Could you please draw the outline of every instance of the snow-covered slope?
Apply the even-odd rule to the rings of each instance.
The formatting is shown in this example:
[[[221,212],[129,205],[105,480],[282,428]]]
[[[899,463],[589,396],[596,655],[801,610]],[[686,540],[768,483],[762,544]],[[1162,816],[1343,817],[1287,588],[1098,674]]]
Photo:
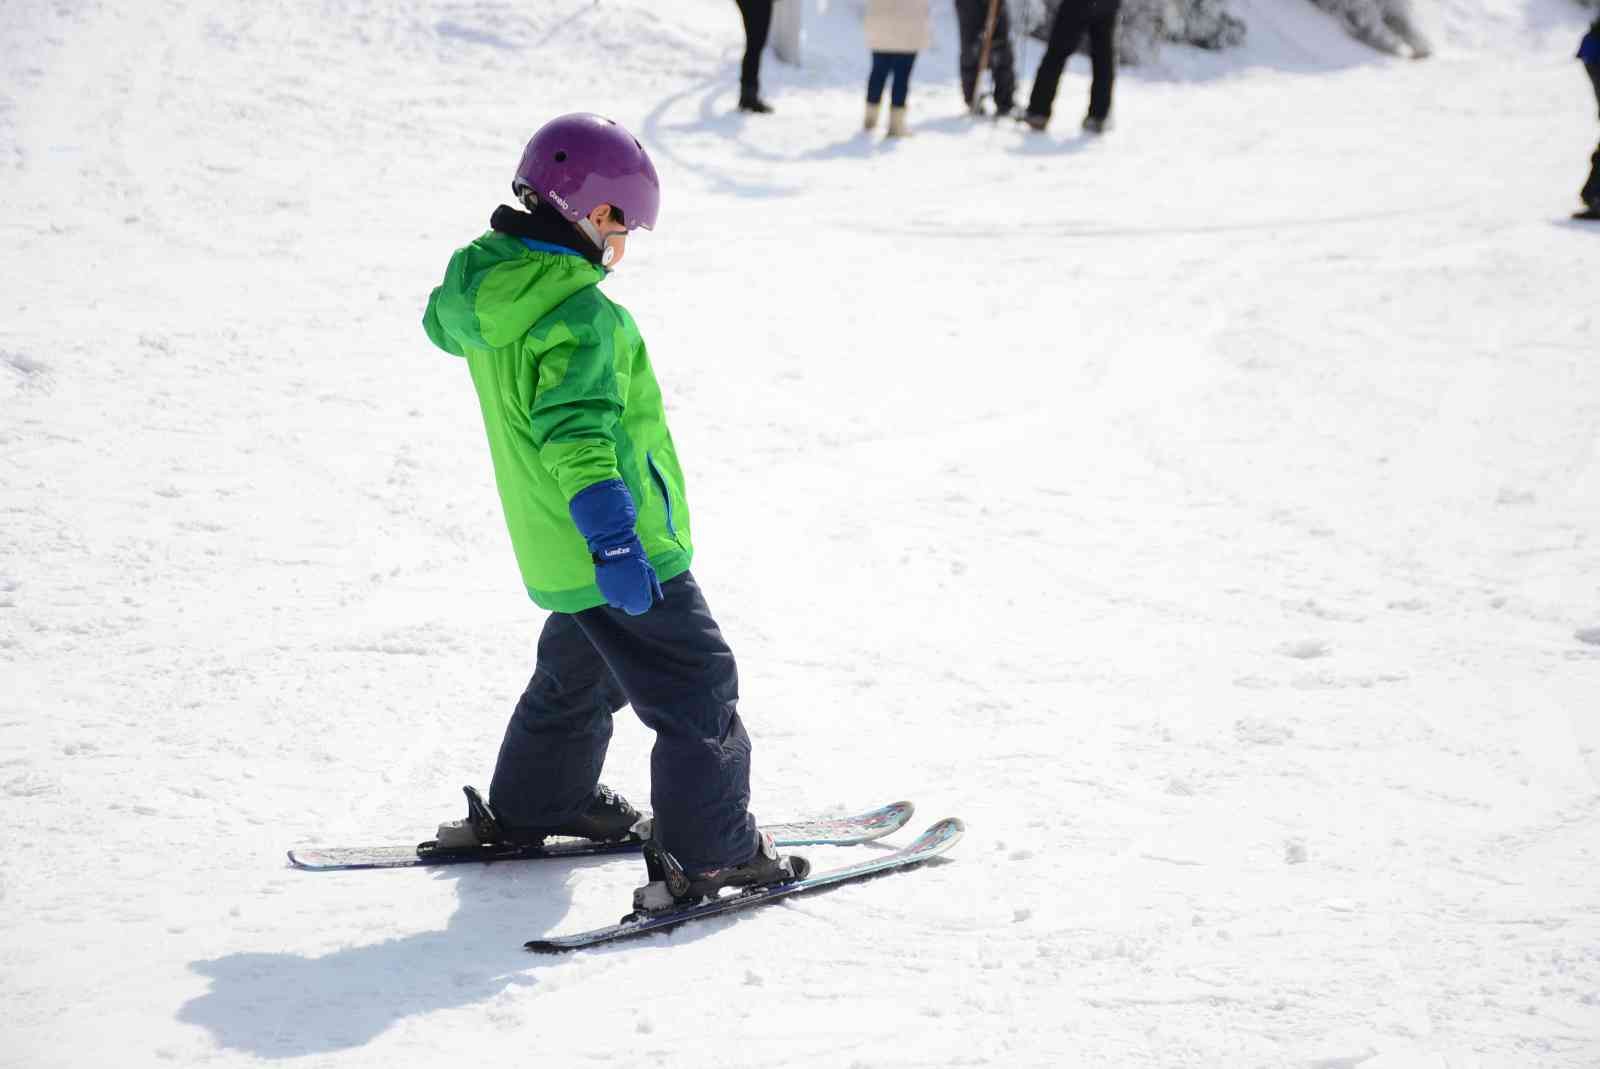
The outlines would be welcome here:
[[[951,11],[914,75],[915,139],[890,146],[856,132],[864,65],[854,3],[808,1],[808,66],[766,65],[776,117],[733,116],[739,20],[724,0],[289,4],[11,0],[0,19],[0,515],[0,812],[12,844],[0,866],[0,1065],[812,1065],[1585,1066],[1600,1060],[1600,721],[1598,234],[1565,220],[1597,130],[1587,84],[1571,56],[1584,15],[1558,0],[1419,1],[1438,58],[1409,64],[1363,50],[1309,5],[1241,0],[1251,43],[1219,57],[1176,50],[1119,83],[1113,136],[1077,137],[1086,74],[1074,59],[1051,135],[973,123],[960,113]],[[643,869],[630,860],[328,876],[287,871],[281,850],[299,842],[407,841],[458,812],[460,783],[486,782],[504,720],[529,670],[540,617],[519,591],[465,374],[421,336],[419,310],[452,248],[483,229],[527,134],[547,116],[581,107],[615,114],[646,141],[666,183],[661,222],[607,284],[649,338],[694,496],[699,576],[740,659],[759,814],[773,819],[909,797],[971,829],[947,864],[610,953],[530,960],[522,939],[614,920]],[[644,798],[649,736],[622,715],[607,781]]]

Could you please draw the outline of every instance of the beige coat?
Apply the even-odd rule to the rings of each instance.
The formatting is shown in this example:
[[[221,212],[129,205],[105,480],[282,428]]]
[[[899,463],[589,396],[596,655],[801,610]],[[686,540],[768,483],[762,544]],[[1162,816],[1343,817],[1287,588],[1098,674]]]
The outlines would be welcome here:
[[[874,51],[910,53],[927,49],[931,43],[929,0],[867,0],[865,22],[866,37],[869,48]]]

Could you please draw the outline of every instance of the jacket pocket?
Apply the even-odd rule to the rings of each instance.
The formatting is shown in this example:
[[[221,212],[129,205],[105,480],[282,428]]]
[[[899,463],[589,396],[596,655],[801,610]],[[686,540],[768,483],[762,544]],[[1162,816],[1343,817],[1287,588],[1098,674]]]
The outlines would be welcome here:
[[[676,540],[677,536],[674,519],[672,501],[667,481],[654,459],[653,454],[647,453],[646,458],[649,470],[664,503],[667,529],[669,536]]]

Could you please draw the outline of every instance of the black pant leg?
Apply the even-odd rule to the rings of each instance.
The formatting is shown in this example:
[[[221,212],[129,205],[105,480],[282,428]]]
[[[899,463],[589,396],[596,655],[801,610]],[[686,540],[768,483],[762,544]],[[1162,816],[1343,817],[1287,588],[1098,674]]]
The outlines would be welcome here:
[[[960,39],[959,69],[964,100],[970,105],[976,89],[983,25],[987,12],[988,0],[954,0]]]
[[[612,733],[613,713],[625,703],[621,688],[600,655],[569,614],[551,614],[539,638],[536,668],[506,728],[490,789],[490,802],[503,822],[513,828],[556,826],[581,811],[594,795]]]
[[[746,38],[746,47],[741,66],[741,96],[753,97],[759,93],[759,76],[761,59],[768,37],[772,16],[773,0],[737,0],[744,23]]]
[[[574,618],[607,663],[637,715],[657,735],[651,758],[651,801],[657,838],[691,873],[746,861],[756,848],[756,824],[748,810],[751,743],[737,712],[738,686],[736,663],[692,575],[685,573],[663,585],[664,600],[639,617],[606,606],[579,613]]]
[[[1011,40],[1007,0],[1001,0],[992,43],[989,64],[993,77],[994,99],[997,109],[1004,113],[1014,106],[1016,85],[1015,62]]]
[[[1031,114],[1047,118],[1051,115],[1061,76],[1068,59],[1077,48],[1086,27],[1086,0],[1064,0],[1055,16],[1046,50],[1036,74],[1027,111]]]
[[[1115,73],[1115,35],[1119,4],[1112,2],[1100,5],[1088,24],[1089,49],[1092,67],[1092,76],[1089,115],[1102,121],[1110,114]]]
[[[1597,147],[1591,159],[1591,171],[1580,195],[1583,200],[1592,207],[1600,207],[1600,147]],[[1585,67],[1593,85],[1598,105],[1600,105],[1600,63],[1585,63]]]

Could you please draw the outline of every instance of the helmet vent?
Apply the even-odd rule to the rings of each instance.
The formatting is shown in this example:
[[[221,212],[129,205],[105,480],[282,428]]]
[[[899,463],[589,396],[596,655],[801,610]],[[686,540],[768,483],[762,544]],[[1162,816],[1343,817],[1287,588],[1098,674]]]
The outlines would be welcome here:
[[[567,153],[564,151],[557,151],[554,156],[555,162],[565,162],[567,158]]]

